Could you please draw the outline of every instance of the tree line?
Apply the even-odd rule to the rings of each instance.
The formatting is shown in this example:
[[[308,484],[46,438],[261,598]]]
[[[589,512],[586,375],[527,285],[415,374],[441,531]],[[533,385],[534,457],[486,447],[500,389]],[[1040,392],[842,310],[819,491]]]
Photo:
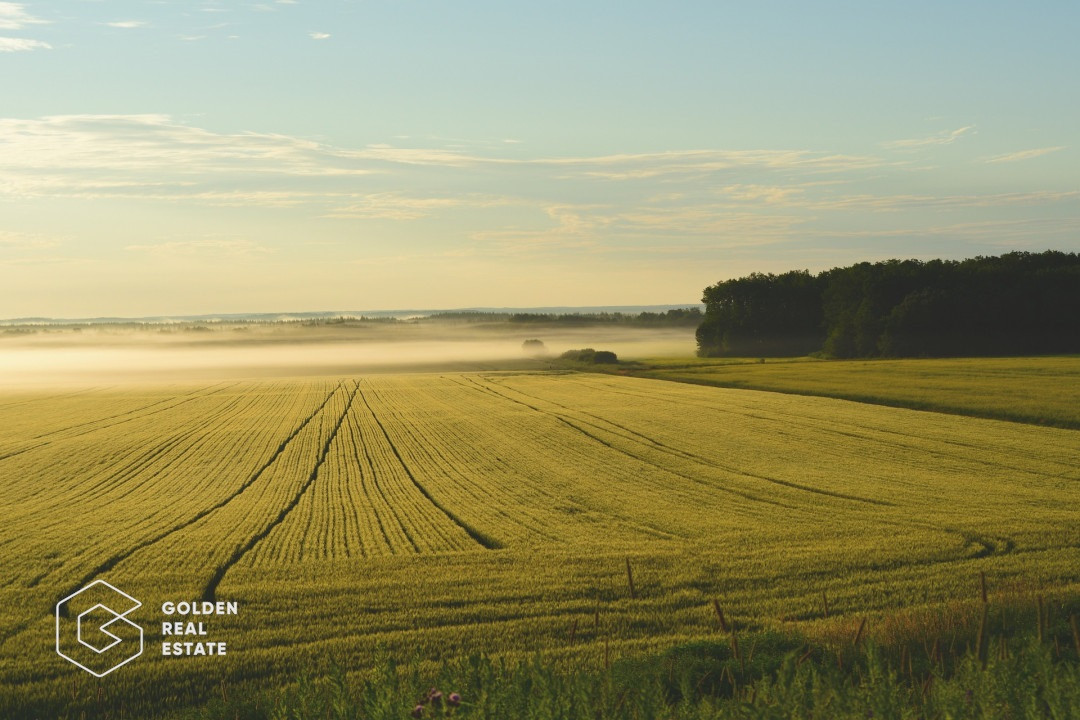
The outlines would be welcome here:
[[[839,358],[1044,354],[1080,352],[1080,254],[1048,251],[1040,253],[1020,252],[961,260],[894,260],[859,263],[814,274],[802,269],[777,275],[757,273],[717,283],[704,290],[705,316],[696,333],[699,356],[795,356],[817,353]]]
[[[644,311],[637,314],[616,312],[548,314],[544,313],[517,313],[509,315],[508,321],[512,323],[532,323],[562,325],[622,324],[644,326],[695,326],[702,321],[703,315],[700,309],[696,308],[677,308],[659,312]]]

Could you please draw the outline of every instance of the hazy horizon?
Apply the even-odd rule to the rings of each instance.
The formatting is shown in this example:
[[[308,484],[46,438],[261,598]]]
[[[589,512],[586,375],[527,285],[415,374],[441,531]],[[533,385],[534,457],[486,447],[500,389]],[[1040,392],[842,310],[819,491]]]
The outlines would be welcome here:
[[[382,323],[348,326],[269,323],[247,327],[227,325],[203,332],[149,328],[115,328],[105,324],[83,328],[66,328],[34,333],[0,334],[0,387],[83,386],[99,384],[165,383],[367,373],[405,373],[426,371],[543,369],[543,360],[553,358],[567,350],[589,347],[614,351],[622,359],[693,356],[695,350],[694,327],[644,327],[617,324],[576,327],[524,324]],[[523,347],[524,340],[536,338],[545,343],[545,352],[538,357]]]
[[[0,317],[0,325],[44,323],[64,324],[126,322],[208,322],[238,320],[247,320],[266,323],[339,318],[356,319],[406,319],[414,317],[426,317],[442,313],[527,313],[550,314],[597,313],[630,313],[653,312],[695,307],[704,309],[704,304],[699,302],[643,305],[544,306],[528,307],[389,308],[357,310],[353,309],[221,313],[193,314],[175,313],[156,315],[138,315],[83,317],[62,317],[30,316],[6,318]]]

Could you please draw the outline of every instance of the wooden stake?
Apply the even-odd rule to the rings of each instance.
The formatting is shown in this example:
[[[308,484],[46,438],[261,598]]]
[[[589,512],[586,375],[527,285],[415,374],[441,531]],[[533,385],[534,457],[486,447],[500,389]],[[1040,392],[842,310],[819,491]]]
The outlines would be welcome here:
[[[626,558],[626,569],[627,573],[630,596],[631,599],[636,599],[636,595],[631,565],[629,558]]]
[[[717,599],[713,599],[713,606],[719,622],[722,632],[729,632],[729,627],[719,603]]]
[[[857,647],[860,641],[864,631],[867,621],[865,616],[861,621],[858,629],[853,641],[853,647]]]

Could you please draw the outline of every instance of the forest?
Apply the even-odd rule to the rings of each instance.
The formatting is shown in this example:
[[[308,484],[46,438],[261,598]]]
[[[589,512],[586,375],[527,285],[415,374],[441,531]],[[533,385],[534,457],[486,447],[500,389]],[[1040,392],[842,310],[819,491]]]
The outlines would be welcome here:
[[[1042,253],[1020,252],[961,260],[894,260],[859,263],[814,274],[802,269],[779,274],[756,273],[718,283],[704,290],[705,315],[696,333],[699,356],[797,356],[815,354],[837,358],[983,356],[1068,353],[1080,352],[1080,254],[1046,250]]]

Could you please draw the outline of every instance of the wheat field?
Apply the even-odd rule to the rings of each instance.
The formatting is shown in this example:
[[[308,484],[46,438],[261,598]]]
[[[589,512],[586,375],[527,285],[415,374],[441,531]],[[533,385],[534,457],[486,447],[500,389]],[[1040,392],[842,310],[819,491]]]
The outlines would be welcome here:
[[[133,709],[198,703],[225,686],[269,686],[330,655],[357,669],[381,653],[428,663],[478,652],[512,659],[540,652],[558,662],[587,665],[719,634],[713,600],[741,627],[811,627],[826,620],[825,595],[832,620],[942,602],[971,593],[980,571],[1001,591],[1075,590],[1080,579],[1080,433],[1070,430],[861,404],[835,399],[718,388],[608,375],[548,372],[457,372],[7,392],[0,396],[0,559],[4,570],[0,590],[0,713],[53,706],[80,691],[81,673],[51,652],[54,604],[93,579],[106,579],[145,603],[131,618],[145,623],[148,652],[98,685]],[[159,608],[164,600],[236,600],[239,615],[212,619],[214,637],[230,644],[225,658],[162,658]]]

